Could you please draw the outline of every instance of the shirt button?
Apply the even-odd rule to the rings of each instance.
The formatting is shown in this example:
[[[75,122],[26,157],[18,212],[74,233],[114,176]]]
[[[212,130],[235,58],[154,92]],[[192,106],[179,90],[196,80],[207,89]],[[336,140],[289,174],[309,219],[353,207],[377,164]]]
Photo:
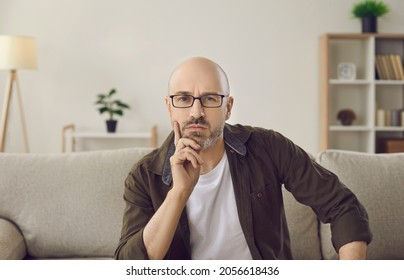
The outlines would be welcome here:
[[[257,198],[261,198],[262,197],[262,193],[260,192],[257,193]]]

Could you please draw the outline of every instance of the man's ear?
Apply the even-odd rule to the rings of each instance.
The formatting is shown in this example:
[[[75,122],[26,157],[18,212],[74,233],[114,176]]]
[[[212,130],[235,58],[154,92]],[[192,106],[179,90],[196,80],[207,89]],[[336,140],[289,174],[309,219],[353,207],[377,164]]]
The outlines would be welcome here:
[[[226,105],[226,115],[225,120],[228,120],[230,118],[231,114],[231,112],[233,105],[234,100],[232,96],[229,96],[228,99],[228,101]]]
[[[166,96],[165,99],[166,106],[169,113],[171,114],[171,106],[170,97],[168,96]]]

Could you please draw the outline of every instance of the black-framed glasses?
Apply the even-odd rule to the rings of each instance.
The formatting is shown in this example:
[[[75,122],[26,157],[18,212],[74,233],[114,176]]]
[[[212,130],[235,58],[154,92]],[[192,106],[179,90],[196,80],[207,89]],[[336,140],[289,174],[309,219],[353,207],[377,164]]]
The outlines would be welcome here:
[[[216,94],[207,94],[199,97],[195,97],[191,95],[177,94],[179,95],[170,95],[171,101],[173,106],[177,108],[188,108],[192,107],[196,99],[198,99],[203,107],[210,108],[217,108],[222,106],[223,102],[223,98],[228,97],[228,95]]]

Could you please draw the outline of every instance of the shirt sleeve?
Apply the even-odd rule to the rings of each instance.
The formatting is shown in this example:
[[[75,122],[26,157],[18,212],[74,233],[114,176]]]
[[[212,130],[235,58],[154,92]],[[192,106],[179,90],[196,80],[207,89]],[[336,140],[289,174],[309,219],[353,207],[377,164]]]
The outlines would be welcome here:
[[[148,192],[144,188],[145,185],[139,172],[140,166],[136,167],[128,175],[125,181],[124,198],[126,205],[123,218],[123,222],[120,241],[115,253],[115,259],[125,259],[129,260],[138,259],[148,259],[148,255],[143,240],[143,232],[144,228],[153,215],[154,211]]]
[[[331,225],[332,241],[334,248],[338,252],[341,246],[354,241],[360,241],[371,242],[372,236],[369,225],[368,216],[366,210],[349,188],[341,182],[337,176],[328,170],[318,164],[305,152],[291,141],[279,134],[275,133],[274,139],[270,142],[273,159],[279,168],[279,172],[282,182],[287,190],[291,192],[297,201],[311,207],[318,217],[320,221]]]

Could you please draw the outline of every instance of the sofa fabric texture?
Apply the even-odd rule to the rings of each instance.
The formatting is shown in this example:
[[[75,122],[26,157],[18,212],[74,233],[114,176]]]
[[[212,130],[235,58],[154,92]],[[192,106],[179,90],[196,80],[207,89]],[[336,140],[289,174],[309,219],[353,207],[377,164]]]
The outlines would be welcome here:
[[[404,259],[404,153],[398,154],[380,154],[374,155],[361,153],[337,151],[330,150],[320,153],[317,157],[317,162],[326,168],[338,175],[341,181],[345,183],[356,195],[368,212],[370,226],[373,233],[373,241],[369,246],[367,255],[368,259]],[[330,242],[330,228],[328,224],[326,225],[321,225],[321,239],[323,254],[326,259],[335,259],[337,256]]]
[[[149,149],[125,149],[120,150],[97,152],[86,152],[54,155],[36,154],[1,154],[0,159],[0,217],[9,220],[16,224],[24,237],[27,247],[28,255],[33,258],[112,257],[120,235],[124,205],[123,196],[124,181],[132,165],[142,156],[149,152]]]
[[[293,258],[297,260],[317,260],[322,259],[321,246],[320,240],[318,237],[318,228],[319,222],[314,212],[311,208],[300,203],[295,200],[292,194],[284,188],[282,189],[283,195],[286,219],[287,221],[290,237],[290,241]]]
[[[9,221],[0,218],[0,260],[16,260],[24,258],[26,254],[26,250],[24,238],[17,227]]]
[[[0,154],[0,259],[41,258],[113,258],[120,235],[125,204],[123,200],[124,181],[134,163],[152,150],[148,148],[135,148],[118,150],[85,152],[65,154]],[[404,154],[393,154],[379,155],[340,151],[324,151],[315,157],[316,161],[336,174],[357,196],[368,212],[373,235],[373,240],[368,249],[368,258],[373,259],[404,259],[404,205]],[[285,189],[283,193],[286,216],[291,240],[292,253],[295,259],[336,259],[337,255],[331,243],[329,226],[320,224],[312,209],[299,203]]]

